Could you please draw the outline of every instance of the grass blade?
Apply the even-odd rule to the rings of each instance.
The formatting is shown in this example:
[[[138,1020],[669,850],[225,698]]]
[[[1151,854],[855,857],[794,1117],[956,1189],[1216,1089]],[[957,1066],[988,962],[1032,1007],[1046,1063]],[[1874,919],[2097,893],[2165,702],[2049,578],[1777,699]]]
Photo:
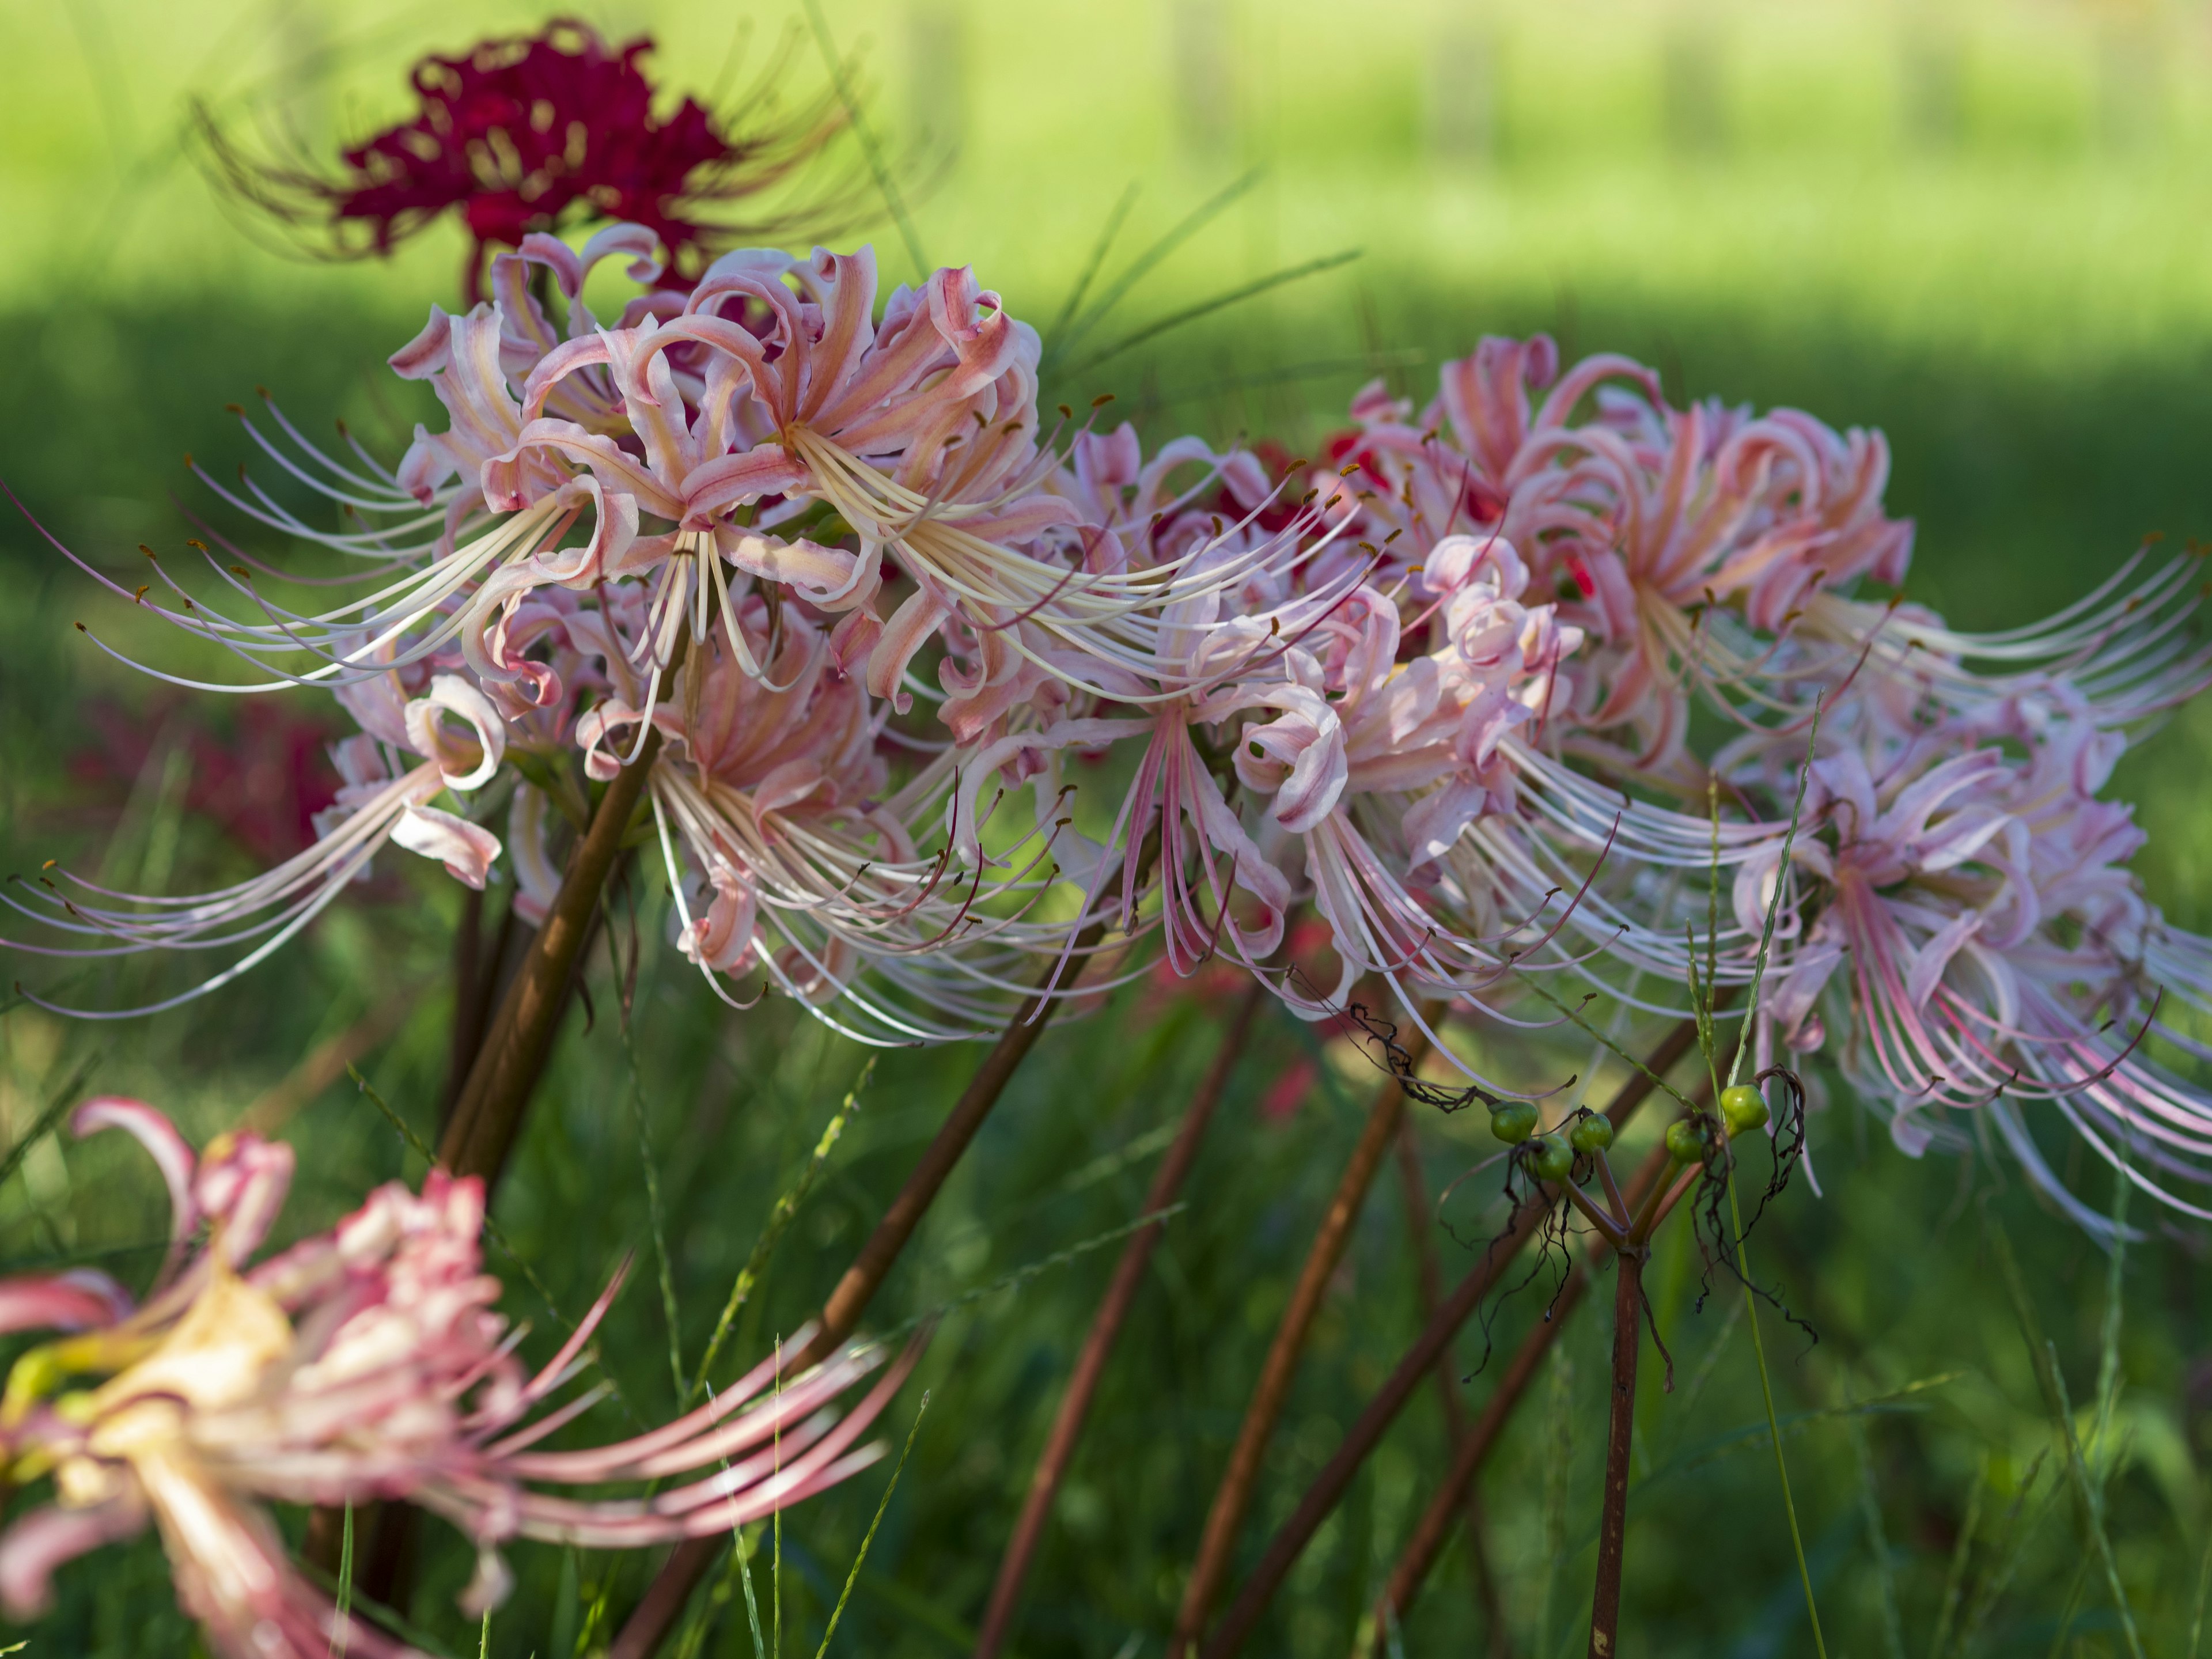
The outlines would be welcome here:
[[[1132,180],[1109,214],[1098,238],[1060,308],[1045,333],[1046,355],[1050,356],[1062,332],[1072,323],[1139,193],[1140,184]]]
[[[352,1598],[355,1522],[353,1505],[349,1502],[343,1506],[339,1561],[337,1571],[338,1588],[335,1603],[337,1637],[331,1659],[344,1659],[350,1633],[350,1609]]]
[[[0,1158],[0,1185],[4,1185],[36,1144],[52,1130],[69,1109],[76,1092],[91,1073],[100,1056],[97,1052],[88,1055],[55,1092],[30,1127]]]
[[[1729,1181],[1731,1230],[1734,1234],[1737,1270],[1741,1281],[1779,1482],[1816,1650],[1821,1659],[1827,1657],[1786,1464],[1751,1278],[1732,1167]],[[1747,1044],[1739,1044],[1739,1056]]]
[[[867,1554],[896,1487],[930,1401],[930,1394],[925,1390],[914,1422],[888,1486],[860,1544],[859,1551],[833,1610],[815,1659],[824,1659],[832,1637],[866,1559]]]
[[[1054,368],[1060,358],[1079,343],[1139,281],[1198,230],[1251,189],[1262,175],[1264,169],[1254,168],[1202,204],[1139,255],[1086,313],[1073,325],[1066,335],[1045,352],[1039,369],[1041,376]]]
[[[2077,1519],[2098,1555],[2131,1659],[2143,1659],[2143,1652],[2104,1522],[2101,1486],[2091,1478],[2074,1425],[2071,1407],[2054,1344],[2043,1336],[2009,1241],[1992,1207],[1984,1203],[1985,1231],[2029,1349],[2039,1386],[2075,1495]]]
[[[1905,1643],[1898,1602],[1894,1567],[1882,1520],[1869,1439],[1862,1414],[1851,1411],[1844,1418],[1858,1469],[1860,1504],[1869,1546],[1876,1563],[1880,1613],[1884,1650],[1889,1659],[1905,1659]]]
[[[2212,1588],[2212,1542],[2209,1542],[2201,1565],[2186,1659],[2198,1659],[2207,1601],[2208,1588]]]
[[[1544,1569],[1534,1652],[1540,1656],[1552,1652],[1558,1580],[1567,1553],[1566,1516],[1568,1497],[1567,1488],[1573,1449],[1572,1362],[1564,1347],[1554,1347],[1552,1355],[1543,1504]]]
[[[1132,332],[1066,372],[1071,375],[1087,374],[1138,345],[1205,316],[1292,282],[1342,266],[1362,256],[1362,249],[1345,250],[1278,270],[1171,313]]]
[[[658,1170],[653,1152],[643,1100],[643,1086],[630,1026],[626,1017],[621,1025],[628,1074],[627,1098],[636,1133],[647,1200],[648,1226],[654,1252],[664,1319],[667,1332],[672,1389],[680,1407],[689,1401],[682,1366],[680,1317],[672,1276],[672,1263],[667,1246],[665,1211]]]
[[[687,1410],[707,1386],[707,1378],[734,1321],[757,1285],[774,1250],[821,1174],[834,1147],[858,1109],[859,1097],[871,1079],[875,1061],[871,1058],[823,1130],[807,1164],[789,1188],[778,1198],[745,1263],[735,1280],[690,1388],[682,1394],[682,1404]]]
[[[1960,1531],[1955,1542],[1947,1575],[1936,1629],[1928,1650],[1928,1659],[1942,1659],[1960,1609],[1972,1547],[1979,1522],[1981,1507],[1987,1486],[1986,1466],[1978,1467],[1969,1491]]]
[[[927,276],[932,268],[924,253],[902,195],[862,112],[842,58],[839,56],[817,0],[801,0],[813,34],[867,164],[916,271],[917,283]]]

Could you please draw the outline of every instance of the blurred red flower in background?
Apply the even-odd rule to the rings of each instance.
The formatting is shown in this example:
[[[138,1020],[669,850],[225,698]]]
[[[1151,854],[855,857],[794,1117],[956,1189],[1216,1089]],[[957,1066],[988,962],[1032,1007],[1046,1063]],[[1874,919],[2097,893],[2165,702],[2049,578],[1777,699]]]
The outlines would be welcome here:
[[[337,732],[333,726],[265,700],[244,701],[228,738],[168,719],[166,706],[135,711],[105,699],[94,699],[82,711],[94,741],[70,756],[68,767],[76,781],[119,801],[155,768],[151,781],[158,787],[165,753],[178,753],[182,763],[181,808],[210,821],[263,865],[281,863],[316,841],[313,816],[334,803],[339,781],[325,747]]]
[[[311,233],[313,252],[340,259],[385,253],[451,212],[471,234],[463,286],[475,301],[490,250],[581,222],[623,221],[647,226],[667,249],[666,284],[686,286],[714,253],[736,242],[826,234],[854,216],[857,179],[832,180],[828,190],[740,222],[719,216],[730,204],[766,194],[817,156],[845,123],[845,112],[828,95],[786,110],[775,103],[787,52],[732,103],[749,127],[689,96],[665,117],[653,112],[658,88],[639,63],[653,47],[647,35],[613,48],[586,23],[558,18],[533,35],[486,39],[458,57],[424,56],[410,73],[418,107],[413,116],[341,151],[336,170],[269,143],[274,160],[253,156],[204,106],[196,110],[196,129],[218,186],[289,228]]]

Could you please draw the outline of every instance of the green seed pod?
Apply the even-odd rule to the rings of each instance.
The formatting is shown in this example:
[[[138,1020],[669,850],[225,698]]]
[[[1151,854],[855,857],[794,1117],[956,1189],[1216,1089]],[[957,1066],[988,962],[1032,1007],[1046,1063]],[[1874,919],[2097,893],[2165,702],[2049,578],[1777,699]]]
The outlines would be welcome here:
[[[1665,1133],[1665,1144],[1669,1153],[1678,1162],[1685,1164],[1702,1163],[1705,1154],[1705,1136],[1702,1126],[1698,1119],[1682,1119],[1670,1125]]]
[[[1532,1102],[1516,1101],[1504,1103],[1492,1109],[1491,1115],[1491,1132],[1499,1139],[1509,1144],[1516,1144],[1527,1140],[1535,1131],[1539,1120],[1539,1110]]]
[[[1557,1133],[1547,1133],[1529,1143],[1528,1169],[1540,1180],[1555,1183],[1567,1180],[1571,1173],[1575,1153],[1565,1138]]]
[[[1721,1097],[1721,1110],[1731,1139],[1749,1130],[1765,1126],[1770,1119],[1770,1111],[1759,1091],[1752,1085],[1737,1085],[1724,1090]]]
[[[1609,1149],[1614,1141],[1614,1127],[1610,1119],[1601,1115],[1593,1115],[1577,1121],[1569,1133],[1569,1139],[1575,1151],[1583,1153],[1594,1153]]]

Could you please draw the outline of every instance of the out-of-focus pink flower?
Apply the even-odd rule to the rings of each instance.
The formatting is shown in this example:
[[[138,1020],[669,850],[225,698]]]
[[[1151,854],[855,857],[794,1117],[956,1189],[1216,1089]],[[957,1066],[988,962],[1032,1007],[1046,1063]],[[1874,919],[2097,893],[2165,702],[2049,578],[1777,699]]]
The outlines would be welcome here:
[[[124,1128],[152,1154],[172,1194],[173,1243],[164,1270],[142,1305],[102,1275],[84,1272],[0,1280],[0,1329],[68,1332],[18,1359],[0,1399],[0,1451],[13,1484],[52,1476],[54,1503],[18,1517],[0,1539],[0,1601],[19,1620],[45,1606],[52,1571],[67,1559],[155,1523],[162,1534],[181,1601],[226,1659],[319,1659],[336,1646],[376,1659],[410,1651],[336,1607],[289,1565],[265,1503],[338,1505],[403,1498],[439,1513],[471,1537],[480,1555],[463,1605],[477,1613],[501,1600],[509,1581],[498,1549],[515,1536],[611,1549],[717,1534],[801,1500],[866,1466],[881,1449],[854,1445],[911,1364],[912,1352],[842,1419],[831,1402],[882,1359],[878,1351],[852,1348],[763,1397],[782,1367],[773,1357],[704,1406],[656,1430],[611,1445],[562,1452],[538,1448],[600,1397],[596,1390],[544,1410],[574,1374],[617,1287],[612,1285],[544,1368],[530,1374],[515,1356],[520,1335],[495,1309],[502,1287],[481,1268],[482,1182],[431,1172],[419,1194],[390,1182],[335,1228],[249,1267],[280,1210],[293,1169],[291,1150],[247,1133],[223,1136],[197,1154],[161,1114],[140,1102],[105,1097],[77,1109],[75,1132]],[[647,1498],[578,1500],[538,1488],[637,1480],[661,1486]]]
[[[488,38],[458,57],[425,56],[410,75],[418,108],[412,117],[343,150],[335,168],[307,159],[256,160],[203,107],[197,125],[221,185],[339,258],[384,253],[450,214],[462,221],[471,238],[463,283],[470,301],[478,299],[487,253],[582,222],[626,222],[648,229],[669,253],[665,281],[682,285],[731,242],[825,228],[851,210],[842,191],[826,200],[734,221],[726,210],[773,189],[820,151],[842,125],[842,113],[825,99],[778,110],[769,76],[738,100],[743,129],[687,96],[672,110],[656,112],[660,93],[640,62],[653,47],[648,36],[614,47],[583,21],[557,18],[534,35]]]

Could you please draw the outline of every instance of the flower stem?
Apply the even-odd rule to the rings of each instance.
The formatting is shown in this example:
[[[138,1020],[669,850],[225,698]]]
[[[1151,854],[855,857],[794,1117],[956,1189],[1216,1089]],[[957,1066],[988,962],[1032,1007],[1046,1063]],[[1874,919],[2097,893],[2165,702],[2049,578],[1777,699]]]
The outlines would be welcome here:
[[[1267,1353],[1213,1500],[1169,1649],[1169,1659],[1182,1659],[1198,1638],[1229,1567],[1237,1534],[1255,1492],[1265,1450],[1288,1396],[1305,1342],[1378,1170],[1397,1134],[1406,1100],[1402,1083],[1395,1076],[1381,1087],[1317,1231]],[[1418,1031],[1407,1044],[1407,1071],[1418,1067],[1428,1048],[1426,1038]],[[1442,1017],[1440,1007],[1424,1009],[1421,1026],[1431,1027]]]
[[[457,1176],[477,1176],[494,1184],[503,1170],[571,996],[604,890],[617,864],[630,821],[644,792],[662,739],[657,726],[648,735],[636,759],[611,781],[571,858],[556,896],[502,1000],[455,1101],[439,1146],[440,1162]]]
[[[1765,1358],[1732,1169],[1729,1179],[1729,1195],[1737,1269],[1741,1276],[1773,1452],[1796,1563],[1802,1586],[1815,1650],[1820,1659],[1827,1659],[1782,1444],[1770,1377]]]
[[[1095,1390],[1164,1229],[1154,1224],[1130,1237],[1079,1353],[1006,1549],[976,1641],[974,1659],[994,1659],[1011,1632],[1026,1574],[1081,1433]],[[1256,981],[1240,1002],[1207,1073],[1200,1085],[1144,1200],[1146,1212],[1161,1211],[1175,1201],[1194,1163],[1203,1138],[1237,1062],[1266,988]]]
[[[1623,1248],[1616,1255],[1615,1331],[1613,1336],[1607,1464],[1589,1650],[1589,1659],[1614,1659],[1618,1652],[1620,1585],[1625,1552],[1625,1530],[1633,1437],[1636,1382],[1642,1334],[1642,1275],[1648,1250],[1638,1242]]]
[[[1523,1201],[1403,1357],[1358,1419],[1273,1540],[1204,1648],[1204,1659],[1227,1659],[1247,1638],[1304,1548],[1347,1490],[1354,1476],[1421,1384],[1431,1375],[1438,1357],[1498,1280],[1519,1249],[1536,1236],[1554,1200],[1548,1188]],[[1663,1075],[1692,1048],[1698,1036],[1693,1021],[1680,1022],[1624,1083],[1607,1112],[1618,1128],[1628,1121]]]
[[[1429,1200],[1412,1118],[1402,1119],[1397,1146],[1399,1170],[1415,1260],[1420,1315],[1425,1323],[1433,1316],[1443,1296],[1441,1267],[1428,1223]],[[1492,1659],[1506,1659],[1512,1650],[1502,1598],[1489,1556],[1481,1504],[1471,1481],[1461,1484],[1444,1522],[1448,1530],[1453,1516],[1463,1510],[1473,1582]],[[1435,1373],[1447,1442],[1456,1461],[1465,1454],[1470,1435],[1459,1394],[1460,1383],[1449,1347],[1438,1355]],[[1395,1619],[1395,1606],[1377,1619],[1377,1642],[1382,1643],[1389,1627],[1384,1619]],[[1556,1299],[1549,1312],[1554,1318],[1562,1311]]]
[[[1601,1243],[1592,1245],[1592,1262],[1577,1266],[1564,1281],[1541,1320],[1523,1338],[1469,1434],[1461,1440],[1445,1477],[1421,1515],[1388,1579],[1377,1608],[1378,1631],[1384,1618],[1401,1623],[1437,1559],[1485,1460],[1589,1288],[1591,1267],[1608,1248]],[[1626,1208],[1647,1191],[1657,1189],[1673,1165],[1663,1148],[1655,1148],[1628,1182]]]

